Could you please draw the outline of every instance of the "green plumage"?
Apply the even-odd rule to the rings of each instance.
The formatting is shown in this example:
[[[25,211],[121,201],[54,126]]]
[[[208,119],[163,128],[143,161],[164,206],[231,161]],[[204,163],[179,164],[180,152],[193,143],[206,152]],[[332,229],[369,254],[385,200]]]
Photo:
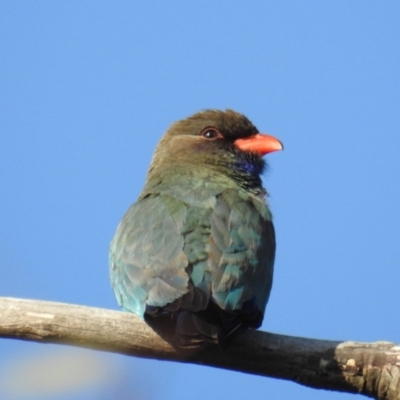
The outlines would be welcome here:
[[[264,165],[260,156],[239,150],[233,145],[236,138],[256,133],[256,129],[244,116],[233,112],[207,111],[177,123],[166,133],[155,152],[145,187],[137,202],[130,207],[119,226],[110,247],[110,272],[112,284],[118,303],[126,310],[145,316],[171,315],[176,322],[176,338],[178,345],[185,347],[200,346],[204,341],[225,342],[248,327],[256,328],[260,326],[271,289],[275,251],[275,235],[270,212],[265,202],[266,193],[261,186],[260,174]],[[200,133],[209,126],[215,127],[222,135],[221,140],[205,140]]]

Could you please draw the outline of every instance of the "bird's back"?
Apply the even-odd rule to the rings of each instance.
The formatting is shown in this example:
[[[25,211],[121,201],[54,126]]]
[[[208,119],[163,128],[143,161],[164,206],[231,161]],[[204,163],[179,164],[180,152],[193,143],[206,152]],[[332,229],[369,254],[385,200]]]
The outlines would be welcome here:
[[[119,304],[125,309],[136,313],[142,317],[171,316],[176,323],[176,342],[183,347],[199,346],[206,341],[225,343],[248,327],[256,328],[260,326],[271,289],[275,251],[275,235],[270,213],[263,199],[237,186],[203,179],[183,181],[178,187],[166,185],[145,190],[136,203],[132,205],[120,223],[110,248],[110,271],[113,288]]]

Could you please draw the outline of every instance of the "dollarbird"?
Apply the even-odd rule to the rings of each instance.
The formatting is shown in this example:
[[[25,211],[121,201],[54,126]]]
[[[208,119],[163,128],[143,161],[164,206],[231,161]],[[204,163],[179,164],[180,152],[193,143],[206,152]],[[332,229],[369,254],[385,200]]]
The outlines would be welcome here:
[[[166,317],[174,323],[176,345],[180,348],[199,348],[211,342],[225,346],[237,335],[249,328],[260,328],[272,286],[275,251],[275,233],[270,210],[266,202],[267,196],[260,177],[267,167],[262,158],[265,154],[283,149],[282,143],[274,137],[260,133],[247,117],[234,111],[206,110],[174,123],[162,137],[154,153],[144,187],[138,199],[128,210],[119,225],[110,245],[110,277],[115,296],[122,309],[135,313],[147,321],[159,317]]]

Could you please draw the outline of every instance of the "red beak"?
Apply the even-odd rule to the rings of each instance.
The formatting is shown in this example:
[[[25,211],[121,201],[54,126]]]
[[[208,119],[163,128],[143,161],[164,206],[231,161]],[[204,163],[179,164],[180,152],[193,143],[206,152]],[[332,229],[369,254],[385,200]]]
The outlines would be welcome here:
[[[258,133],[252,136],[235,140],[234,144],[242,150],[250,151],[258,154],[262,156],[272,152],[277,151],[283,150],[283,144],[276,138],[272,136],[264,134]]]

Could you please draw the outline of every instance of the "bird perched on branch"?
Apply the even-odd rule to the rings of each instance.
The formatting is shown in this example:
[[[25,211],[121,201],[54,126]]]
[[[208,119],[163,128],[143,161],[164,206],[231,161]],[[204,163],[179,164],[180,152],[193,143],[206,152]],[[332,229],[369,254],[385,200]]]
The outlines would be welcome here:
[[[118,227],[110,246],[110,273],[112,285],[117,301],[122,308],[148,320],[153,317],[168,316],[174,323],[176,344],[182,348],[197,348],[208,342],[220,343],[224,347],[233,337],[249,328],[260,328],[271,289],[275,254],[275,236],[271,213],[266,203],[266,193],[260,177],[267,165],[262,158],[265,154],[283,149],[281,142],[272,136],[260,134],[255,126],[243,115],[233,111],[205,110],[173,124],[160,141],[154,153],[144,188],[139,198],[128,210]]]

